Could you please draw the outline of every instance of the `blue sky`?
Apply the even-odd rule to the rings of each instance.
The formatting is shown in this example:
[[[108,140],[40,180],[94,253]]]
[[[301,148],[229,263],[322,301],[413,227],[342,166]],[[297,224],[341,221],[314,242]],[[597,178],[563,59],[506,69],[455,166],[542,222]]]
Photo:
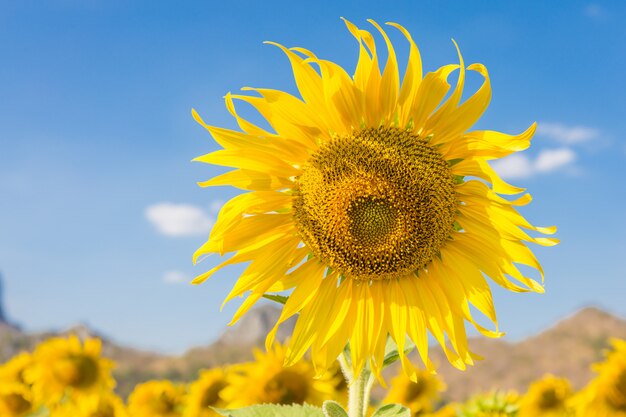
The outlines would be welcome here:
[[[516,134],[536,120],[541,124],[531,149],[495,167],[513,183],[527,188],[535,200],[521,212],[537,225],[558,224],[561,246],[535,249],[546,270],[546,295],[511,294],[495,289],[495,300],[501,327],[512,341],[541,330],[578,308],[592,303],[626,317],[626,266],[625,185],[620,167],[626,165],[626,90],[623,74],[626,63],[626,4],[618,1],[517,1],[495,2],[440,1],[321,1],[308,4],[289,1],[179,2],[55,0],[47,1],[0,1],[0,266],[5,282],[4,301],[9,315],[29,330],[63,328],[81,320],[122,343],[174,353],[215,339],[238,305],[236,300],[219,312],[219,306],[241,269],[230,268],[199,287],[185,283],[218,261],[213,257],[193,268],[191,254],[205,239],[219,205],[237,193],[233,188],[201,189],[195,184],[222,171],[190,160],[217,148],[206,132],[191,119],[190,109],[195,107],[209,124],[235,128],[221,97],[246,85],[296,91],[287,60],[276,48],[261,43],[268,39],[290,46],[302,46],[353,71],[357,55],[356,43],[339,18],[343,16],[360,26],[367,26],[366,18],[403,23],[420,47],[426,71],[457,60],[451,37],[458,41],[467,63],[482,62],[490,71],[493,90],[492,104],[477,126]],[[407,61],[404,40],[391,30],[401,61]]]

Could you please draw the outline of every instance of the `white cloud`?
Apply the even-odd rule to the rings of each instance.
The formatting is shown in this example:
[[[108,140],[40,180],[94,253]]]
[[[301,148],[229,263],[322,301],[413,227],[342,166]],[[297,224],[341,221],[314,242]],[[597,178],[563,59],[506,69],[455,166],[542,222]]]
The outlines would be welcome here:
[[[533,169],[532,163],[526,155],[515,154],[496,161],[491,165],[502,178],[525,178],[531,176],[534,170]]]
[[[187,204],[178,204],[165,202],[152,205],[147,208],[145,212],[146,217],[157,229],[162,234],[176,237],[187,236],[204,235],[208,234],[214,222],[210,215],[210,211],[206,211],[198,207]]]
[[[567,148],[558,148],[560,149],[545,150],[540,153],[534,163],[535,170],[539,172],[548,172],[556,170],[575,161],[576,155],[571,149]]]
[[[179,271],[175,270],[170,270],[165,272],[162,278],[163,282],[167,284],[178,284],[183,283],[190,282],[190,280],[187,276],[187,275]]]
[[[577,144],[596,139],[600,136],[600,130],[583,126],[570,126],[560,123],[552,123],[544,122],[537,125],[537,134],[543,136],[547,137],[561,143],[569,145]]]
[[[576,160],[576,156],[575,152],[568,148],[556,148],[558,149],[542,150],[534,160],[522,154],[515,154],[493,162],[492,166],[500,176],[506,179],[514,179],[531,177],[537,174],[552,172],[570,165]]]

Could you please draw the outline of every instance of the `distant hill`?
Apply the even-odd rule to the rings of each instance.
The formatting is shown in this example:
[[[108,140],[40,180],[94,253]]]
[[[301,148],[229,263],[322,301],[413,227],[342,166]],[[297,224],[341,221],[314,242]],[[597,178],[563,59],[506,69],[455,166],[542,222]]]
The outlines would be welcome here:
[[[438,371],[448,385],[445,400],[462,400],[477,391],[493,388],[516,389],[524,393],[529,382],[549,373],[569,378],[576,387],[581,387],[591,378],[590,365],[602,359],[602,353],[611,337],[626,338],[626,321],[596,308],[586,308],[562,320],[552,327],[537,335],[516,343],[509,343],[501,339],[476,338],[469,341],[472,350],[485,358],[467,371],[458,371],[448,364],[440,348],[432,347],[431,356],[440,367]],[[115,373],[120,394],[127,395],[135,384],[153,378],[168,378],[174,380],[187,381],[195,378],[199,369],[226,364],[251,360],[253,347],[262,347],[266,335],[279,317],[280,309],[273,305],[263,305],[252,310],[234,327],[226,329],[220,338],[210,345],[191,349],[181,356],[168,356],[121,346],[85,326],[79,326],[57,333],[53,332],[30,334],[5,324],[0,324],[0,362],[4,362],[19,351],[33,349],[40,341],[57,334],[77,333],[80,337],[97,336],[103,340],[104,355],[116,361],[117,365]],[[283,340],[292,332],[294,321],[288,321],[282,325],[277,340]],[[389,377],[398,371],[397,366],[386,370]]]

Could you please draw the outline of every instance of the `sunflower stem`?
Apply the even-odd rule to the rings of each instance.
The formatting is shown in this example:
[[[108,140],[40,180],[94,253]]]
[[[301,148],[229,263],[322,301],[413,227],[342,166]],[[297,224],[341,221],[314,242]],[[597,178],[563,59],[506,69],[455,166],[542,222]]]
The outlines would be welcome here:
[[[348,405],[348,411],[349,417],[365,417],[368,409],[370,397],[370,393],[373,385],[374,379],[369,369],[364,367],[356,379],[353,375],[349,361],[345,354],[341,354],[339,360],[343,373],[348,383],[349,398]]]

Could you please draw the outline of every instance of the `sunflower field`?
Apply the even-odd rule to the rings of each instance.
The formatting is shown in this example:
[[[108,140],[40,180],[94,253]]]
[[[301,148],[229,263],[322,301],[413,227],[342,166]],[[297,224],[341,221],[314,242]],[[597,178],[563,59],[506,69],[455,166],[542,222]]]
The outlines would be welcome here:
[[[337,363],[321,378],[315,377],[314,364],[305,359],[290,367],[283,367],[285,348],[279,344],[270,352],[255,351],[255,361],[199,371],[196,381],[184,383],[167,380],[153,380],[138,384],[126,400],[115,394],[115,381],[110,374],[115,363],[101,356],[99,339],[82,340],[75,336],[53,338],[43,342],[31,353],[23,352],[0,366],[0,417],[210,417],[221,416],[244,417],[285,415],[329,417],[343,415],[348,387]],[[441,398],[447,386],[435,373],[421,370],[413,381],[402,373],[390,380],[384,397],[366,411],[365,416],[482,417],[626,417],[626,341],[614,339],[604,361],[593,366],[595,377],[582,390],[574,391],[567,379],[549,375],[531,383],[526,392],[496,391],[477,393],[463,403],[444,403]]]

